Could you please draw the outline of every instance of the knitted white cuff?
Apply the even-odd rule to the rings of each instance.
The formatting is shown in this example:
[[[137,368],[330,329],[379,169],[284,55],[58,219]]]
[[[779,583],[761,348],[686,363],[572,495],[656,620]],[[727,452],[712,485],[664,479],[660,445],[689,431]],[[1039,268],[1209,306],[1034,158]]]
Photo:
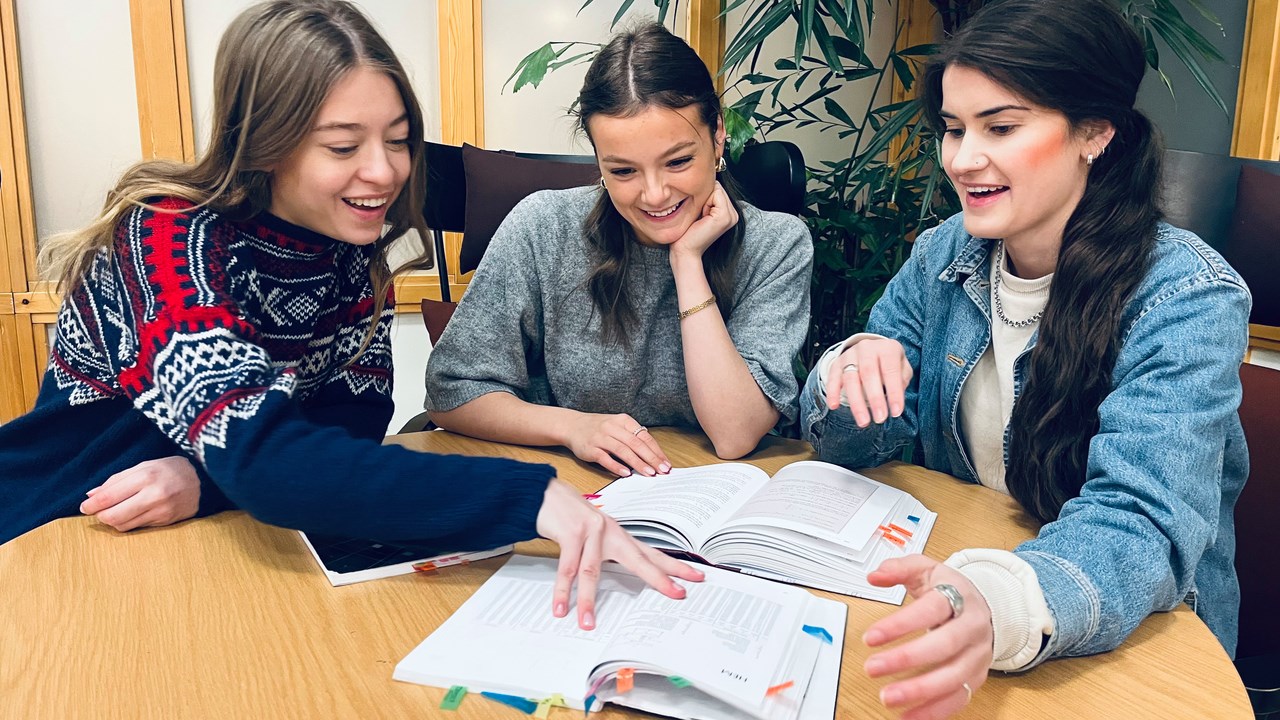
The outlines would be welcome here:
[[[855,333],[842,343],[834,345],[827,350],[820,358],[816,366],[819,374],[819,388],[825,394],[826,380],[830,375],[832,365],[844,351],[863,340],[873,338],[882,338],[883,336],[873,333]],[[840,401],[841,405],[847,407],[848,403],[846,396],[842,390]]]
[[[1046,637],[1053,635],[1055,624],[1034,570],[1028,563],[1011,552],[992,549],[968,549],[953,554],[944,564],[960,571],[973,583],[990,607],[993,627],[993,653],[992,670],[1015,671],[1028,666],[1039,654]]]

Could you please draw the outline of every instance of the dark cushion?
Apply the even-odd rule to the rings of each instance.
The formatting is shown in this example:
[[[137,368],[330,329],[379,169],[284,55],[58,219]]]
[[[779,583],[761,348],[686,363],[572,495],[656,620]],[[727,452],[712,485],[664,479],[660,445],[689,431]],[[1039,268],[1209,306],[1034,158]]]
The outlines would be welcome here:
[[[501,222],[520,200],[538,190],[571,188],[598,183],[600,176],[598,166],[591,164],[560,162],[525,158],[463,145],[463,162],[466,181],[466,205],[464,237],[460,257],[460,274],[475,269]]]
[[[1225,257],[1246,281],[1253,295],[1253,306],[1250,318],[1251,323],[1280,327],[1280,283],[1276,279],[1280,274],[1280,176],[1246,165],[1241,168],[1237,189],[1236,205],[1232,220],[1231,241]]]

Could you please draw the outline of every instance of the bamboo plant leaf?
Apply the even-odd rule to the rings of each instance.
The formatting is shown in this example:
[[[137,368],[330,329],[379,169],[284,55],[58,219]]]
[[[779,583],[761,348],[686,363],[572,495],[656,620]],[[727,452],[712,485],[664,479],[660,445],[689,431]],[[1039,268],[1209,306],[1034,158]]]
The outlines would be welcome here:
[[[623,0],[623,1],[611,22],[609,28],[611,32],[633,4],[634,0]]]
[[[781,26],[790,16],[790,3],[785,0],[777,0],[754,25],[744,26],[735,37],[726,50],[723,65],[730,68],[736,67],[756,46],[761,44],[772,32]]]
[[[548,71],[548,65],[556,59],[556,54],[551,43],[547,43],[523,58],[503,86],[502,93],[515,78],[513,92],[517,92],[526,85],[531,85],[536,88],[542,81]]]

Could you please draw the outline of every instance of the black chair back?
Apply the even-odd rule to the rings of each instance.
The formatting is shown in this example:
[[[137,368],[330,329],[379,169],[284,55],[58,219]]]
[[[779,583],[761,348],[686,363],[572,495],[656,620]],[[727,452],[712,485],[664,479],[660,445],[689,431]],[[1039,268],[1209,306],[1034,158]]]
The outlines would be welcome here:
[[[434,263],[438,274],[443,302],[450,302],[451,298],[444,244],[443,232],[463,232],[465,224],[466,182],[461,147],[427,141],[424,145],[424,158],[427,174],[424,202],[424,218],[427,226],[432,231],[434,250]]]
[[[1237,184],[1241,167],[1248,165],[1280,176],[1280,162],[1250,159],[1178,150],[1166,150],[1164,157],[1162,197],[1167,223],[1194,232],[1221,253],[1230,241],[1232,217],[1236,204]]]
[[[784,141],[769,141],[747,145],[736,163],[726,156],[729,173],[742,190],[744,196],[749,203],[763,210],[799,215],[804,207],[807,179],[803,156],[799,148],[792,143]]]

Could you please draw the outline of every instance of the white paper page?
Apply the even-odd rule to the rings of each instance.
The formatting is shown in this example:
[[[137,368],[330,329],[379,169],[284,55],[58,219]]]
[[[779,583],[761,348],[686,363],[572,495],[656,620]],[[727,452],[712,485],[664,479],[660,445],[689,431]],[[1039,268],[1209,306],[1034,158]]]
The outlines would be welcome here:
[[[706,568],[710,582],[687,584],[688,596],[683,600],[672,600],[654,592],[640,596],[610,642],[608,660],[641,661],[664,668],[678,668],[677,673],[700,686],[743,698],[753,704],[763,699],[779,662],[796,636],[801,613],[812,597],[805,590],[770,583],[713,568]]]
[[[599,492],[601,509],[625,525],[628,518],[662,521],[680,529],[690,541],[694,552],[698,551],[712,531],[719,528],[749,498],[769,481],[767,474],[751,465],[739,463],[726,463],[717,465],[674,469],[666,476],[647,477],[636,474],[617,480]]]
[[[800,720],[833,720],[835,716],[848,608],[845,604],[832,600],[817,598],[818,602],[811,603],[806,613],[805,624],[826,629],[833,638],[832,644],[822,644],[813,674],[799,716]]]
[[[725,524],[726,528],[742,524],[765,525],[790,529],[843,545],[855,551],[863,548],[905,493],[829,463],[803,461],[786,466]]]
[[[515,555],[489,580],[464,605],[395,667],[394,679],[446,688],[459,683],[473,692],[488,691],[542,698],[560,692],[571,706],[582,710],[587,678],[597,663],[613,632],[620,627],[629,600],[641,594],[644,584],[639,578],[606,565],[601,575],[597,606],[597,629],[588,632],[578,628],[575,608],[564,618],[554,618],[550,612],[557,560]]]

